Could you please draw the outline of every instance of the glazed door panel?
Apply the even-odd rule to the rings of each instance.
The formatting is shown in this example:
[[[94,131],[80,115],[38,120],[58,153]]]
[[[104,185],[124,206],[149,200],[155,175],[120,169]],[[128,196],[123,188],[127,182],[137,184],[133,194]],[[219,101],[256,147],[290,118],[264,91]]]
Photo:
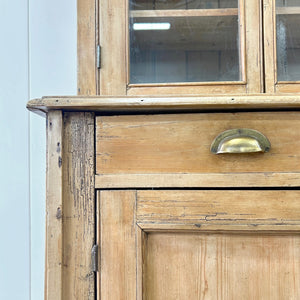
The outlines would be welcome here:
[[[157,190],[127,191],[102,191],[98,193],[98,240],[100,247],[100,270],[98,278],[98,299],[257,299],[300,299],[300,237],[299,232],[300,222],[299,205],[300,191],[231,191],[227,190],[209,191],[169,191]]]

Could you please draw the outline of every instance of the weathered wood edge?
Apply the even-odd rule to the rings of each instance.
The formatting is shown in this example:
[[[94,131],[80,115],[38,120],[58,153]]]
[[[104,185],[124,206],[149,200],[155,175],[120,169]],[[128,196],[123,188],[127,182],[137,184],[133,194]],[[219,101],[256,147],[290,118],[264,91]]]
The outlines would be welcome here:
[[[63,180],[63,210],[62,214],[63,224],[63,239],[62,243],[63,255],[62,284],[62,299],[84,299],[91,300],[95,298],[94,272],[92,268],[91,253],[92,248],[95,242],[95,197],[94,174],[95,170],[94,159],[94,114],[86,112],[72,112],[63,114],[63,154],[62,158]]]
[[[268,94],[264,95],[226,96],[188,97],[106,97],[102,96],[92,97],[82,97],[78,96],[66,97],[45,97],[38,99],[34,99],[28,102],[27,107],[31,111],[44,114],[51,110],[82,111],[109,112],[120,111],[133,112],[162,111],[197,110],[201,111],[210,110],[249,109],[279,109],[300,108],[300,95],[289,96],[285,95],[273,95]]]
[[[59,300],[63,299],[62,292],[62,279],[63,257],[63,251],[62,247],[63,241],[63,221],[62,217],[63,205],[62,182],[62,169],[61,165],[62,157],[63,124],[61,111],[49,111],[47,118],[47,176],[46,193],[47,197],[46,206],[46,244],[45,267],[45,299],[55,299]]]
[[[96,32],[97,28],[96,23],[96,0],[78,0],[77,3],[77,69],[77,90],[79,95],[96,95],[97,76],[96,59]]]
[[[300,187],[300,173],[295,172],[291,173],[276,172],[264,172],[260,173],[256,172],[254,173],[186,173],[168,174],[164,173],[158,174],[95,174],[95,188],[195,188],[199,187],[206,188],[217,188],[260,187]]]

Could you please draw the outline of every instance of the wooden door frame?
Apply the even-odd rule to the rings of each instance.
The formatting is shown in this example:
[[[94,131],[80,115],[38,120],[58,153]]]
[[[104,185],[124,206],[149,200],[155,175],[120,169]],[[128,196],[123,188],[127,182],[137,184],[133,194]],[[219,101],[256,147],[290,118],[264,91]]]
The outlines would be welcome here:
[[[77,91],[78,95],[98,95],[97,89],[98,89],[99,76],[97,67],[96,56],[98,40],[98,0],[77,0]]]

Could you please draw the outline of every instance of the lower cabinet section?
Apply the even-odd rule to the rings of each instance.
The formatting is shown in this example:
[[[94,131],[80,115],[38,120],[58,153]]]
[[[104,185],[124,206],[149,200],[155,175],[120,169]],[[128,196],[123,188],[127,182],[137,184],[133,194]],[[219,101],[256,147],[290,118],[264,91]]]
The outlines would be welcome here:
[[[100,268],[97,280],[98,299],[165,299],[281,299],[300,299],[300,215],[299,211],[300,191],[293,190],[131,190],[98,191],[97,197],[98,213],[97,237],[100,248]]]

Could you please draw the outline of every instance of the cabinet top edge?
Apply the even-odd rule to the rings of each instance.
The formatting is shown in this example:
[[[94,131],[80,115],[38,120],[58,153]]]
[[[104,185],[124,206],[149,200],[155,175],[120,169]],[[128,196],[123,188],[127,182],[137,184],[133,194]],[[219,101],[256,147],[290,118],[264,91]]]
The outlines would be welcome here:
[[[45,116],[50,110],[79,111],[112,112],[138,112],[191,111],[195,110],[200,111],[215,110],[256,109],[287,109],[300,108],[300,95],[279,95],[269,94],[259,95],[255,94],[253,95],[249,94],[247,95],[209,96],[166,96],[162,97],[148,96],[138,96],[134,97],[122,96],[49,96],[31,100],[27,104],[27,109],[36,113]]]

